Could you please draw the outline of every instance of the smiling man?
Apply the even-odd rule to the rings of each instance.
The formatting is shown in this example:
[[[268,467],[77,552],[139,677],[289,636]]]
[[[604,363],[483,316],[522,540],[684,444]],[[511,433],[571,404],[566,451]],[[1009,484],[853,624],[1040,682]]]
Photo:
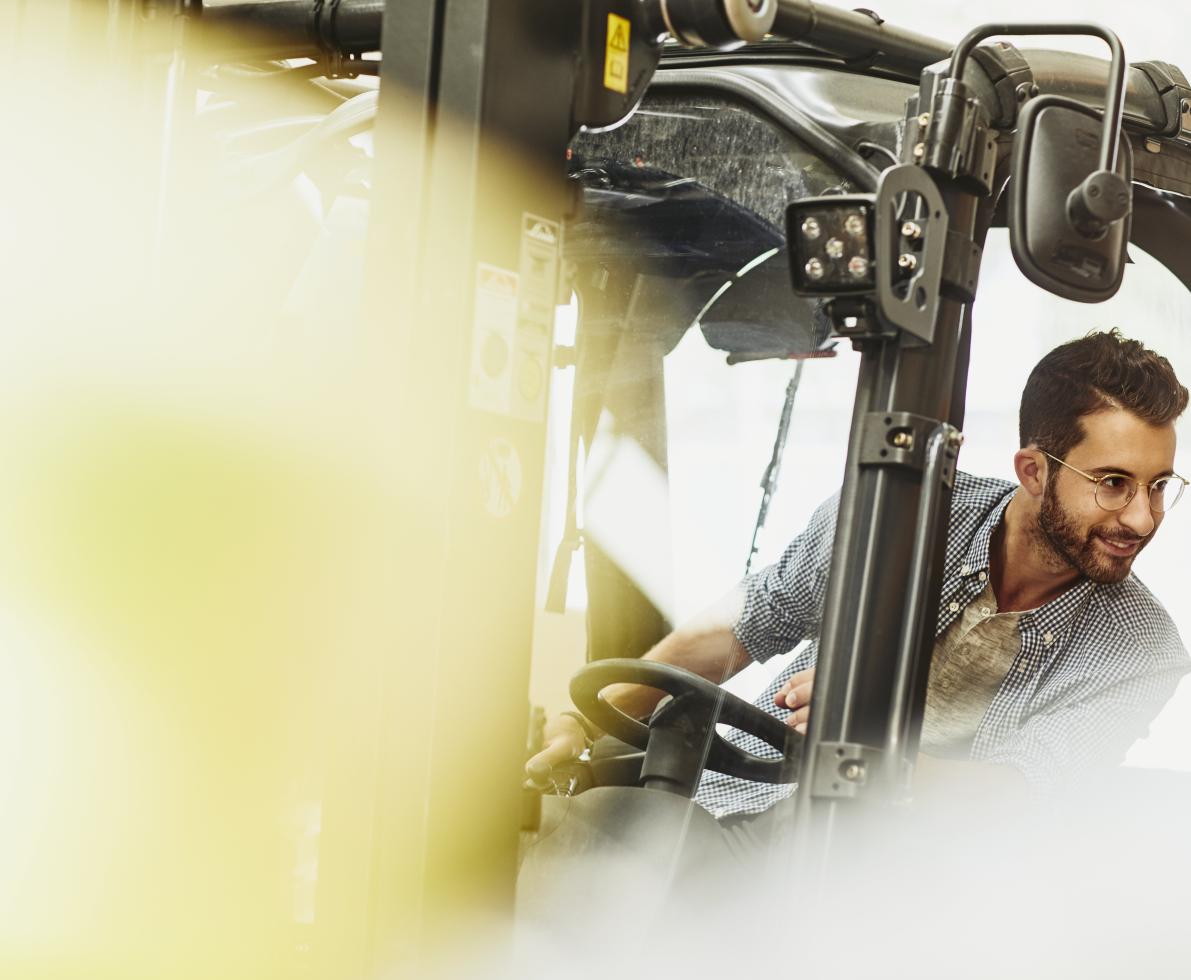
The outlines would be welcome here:
[[[959,474],[954,492],[920,749],[930,756],[1010,767],[1034,784],[1053,785],[1080,778],[1099,766],[1117,764],[1164,704],[1191,663],[1169,615],[1132,572],[1133,562],[1182,495],[1186,481],[1174,474],[1175,423],[1189,399],[1166,359],[1114,331],[1074,340],[1051,351],[1034,367],[1022,395],[1019,448],[1012,458],[1018,483]],[[756,702],[801,730],[807,723],[838,501],[835,497],[818,508],[805,531],[793,540],[777,563],[746,579],[721,605],[667,637],[646,655],[720,681],[753,660],[764,661],[808,641]],[[763,812],[792,790],[706,772],[695,798],[718,817],[733,820]],[[531,770],[575,755],[584,742],[576,719],[564,716],[548,725],[545,750],[529,763]],[[644,715],[657,700],[656,692],[625,686],[605,694],[626,712]],[[728,737],[756,755],[773,752],[751,736],[734,732]]]

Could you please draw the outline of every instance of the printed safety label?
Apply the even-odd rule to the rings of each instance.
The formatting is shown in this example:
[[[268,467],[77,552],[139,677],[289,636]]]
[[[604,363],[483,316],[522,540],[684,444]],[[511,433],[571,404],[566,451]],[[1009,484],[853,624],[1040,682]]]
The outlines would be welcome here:
[[[631,25],[628,19],[609,13],[607,20],[606,54],[604,76],[604,86],[610,90],[627,95]]]

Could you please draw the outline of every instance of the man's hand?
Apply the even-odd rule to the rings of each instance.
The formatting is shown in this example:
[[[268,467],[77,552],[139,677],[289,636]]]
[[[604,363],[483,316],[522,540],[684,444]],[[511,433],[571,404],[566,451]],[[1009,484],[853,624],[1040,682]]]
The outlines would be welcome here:
[[[645,654],[645,659],[682,667],[718,684],[740,670],[751,660],[735,637],[733,626],[741,617],[744,606],[744,590],[738,586],[693,620],[669,634]],[[552,767],[575,760],[587,745],[585,732],[575,719],[567,715],[560,715],[546,722],[543,731],[543,749],[526,763],[526,775],[535,783],[545,783]],[[633,718],[647,719],[665,692],[638,684],[612,684],[601,695],[612,706]]]
[[[801,734],[806,734],[809,716],[811,695],[813,687],[815,668],[811,667],[795,674],[777,691],[774,698],[776,706],[790,709],[792,712],[786,720],[786,724],[792,727]]]
[[[543,748],[525,763],[525,771],[530,782],[539,786],[546,783],[553,767],[577,759],[587,746],[586,732],[575,718],[564,714],[548,720],[543,729]]]

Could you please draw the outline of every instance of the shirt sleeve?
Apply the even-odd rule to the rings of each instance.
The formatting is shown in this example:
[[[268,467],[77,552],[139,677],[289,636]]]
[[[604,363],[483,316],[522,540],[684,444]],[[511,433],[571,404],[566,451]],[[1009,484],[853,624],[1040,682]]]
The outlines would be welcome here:
[[[1097,772],[1120,765],[1132,744],[1147,733],[1150,724],[1174,692],[1187,667],[1182,666],[1134,676],[1108,685],[1063,707],[1042,712],[1030,718],[1011,735],[999,741],[995,749],[979,761],[1013,766],[1036,788],[1047,790],[1082,783]]]
[[[745,596],[744,609],[734,628],[737,640],[754,660],[763,662],[774,656],[787,652],[808,636],[817,634],[821,618],[833,545],[839,498],[837,494],[816,508],[805,530],[793,539],[777,562],[746,578],[742,584]]]

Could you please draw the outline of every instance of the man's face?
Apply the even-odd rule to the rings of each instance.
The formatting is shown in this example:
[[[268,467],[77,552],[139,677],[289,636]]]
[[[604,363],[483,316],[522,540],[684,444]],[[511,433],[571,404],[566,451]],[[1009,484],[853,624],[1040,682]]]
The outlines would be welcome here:
[[[1095,582],[1105,584],[1122,581],[1129,573],[1135,556],[1149,543],[1164,515],[1150,510],[1147,490],[1142,487],[1122,510],[1106,511],[1095,502],[1095,484],[1068,468],[1049,460],[1050,474],[1043,496],[1037,524],[1044,542],[1060,561]],[[1096,477],[1115,472],[1145,483],[1173,472],[1175,437],[1173,425],[1152,426],[1123,409],[1109,409],[1080,419],[1086,435],[1065,457],[1066,463]]]

